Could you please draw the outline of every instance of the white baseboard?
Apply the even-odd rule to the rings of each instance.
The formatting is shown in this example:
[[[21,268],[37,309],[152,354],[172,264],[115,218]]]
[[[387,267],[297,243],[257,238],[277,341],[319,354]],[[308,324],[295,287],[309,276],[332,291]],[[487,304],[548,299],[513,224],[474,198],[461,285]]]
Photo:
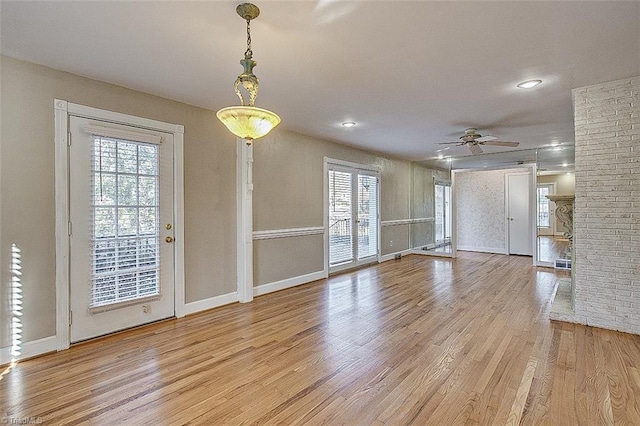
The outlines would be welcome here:
[[[463,246],[459,246],[458,245],[457,250],[464,251],[481,252],[485,253],[500,254],[508,254],[506,250],[505,249],[501,249],[485,247],[479,247]]]
[[[279,281],[265,284],[254,287],[254,296],[258,296],[281,290],[296,286],[328,277],[324,270],[311,273],[286,279]]]
[[[412,249],[406,249],[404,250],[379,256],[378,259],[378,263],[380,263],[394,259],[396,255],[399,255],[404,256],[412,253]]]
[[[57,351],[57,343],[56,336],[51,336],[33,341],[31,341],[22,343],[20,347],[20,354],[16,356],[11,356],[11,347],[0,348],[0,365],[4,365],[16,361],[33,357],[47,353]]]
[[[415,249],[411,251],[411,254],[419,255],[424,256],[442,257],[449,258],[453,258],[452,253],[438,252],[429,250]]]
[[[235,292],[230,293],[205,299],[193,302],[186,303],[184,309],[185,315],[189,315],[228,304],[238,302],[238,294],[239,293]]]

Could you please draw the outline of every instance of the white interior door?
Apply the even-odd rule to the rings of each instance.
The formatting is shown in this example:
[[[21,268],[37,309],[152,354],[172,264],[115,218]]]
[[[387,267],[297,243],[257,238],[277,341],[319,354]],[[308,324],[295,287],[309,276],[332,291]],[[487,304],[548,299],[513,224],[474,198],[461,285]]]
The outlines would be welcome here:
[[[509,254],[526,255],[533,256],[532,252],[531,203],[531,184],[532,174],[507,174],[507,226],[509,249]]]
[[[379,222],[378,205],[379,179],[377,173],[364,171],[341,166],[331,166],[328,172],[329,196],[328,212],[329,222],[329,269],[333,272],[367,263],[376,258],[378,253],[378,238]]]
[[[69,124],[72,142],[69,150],[70,206],[70,303],[71,316],[70,341],[75,342],[173,316],[175,311],[174,300],[175,295],[173,235],[173,135],[169,134],[71,116]]]

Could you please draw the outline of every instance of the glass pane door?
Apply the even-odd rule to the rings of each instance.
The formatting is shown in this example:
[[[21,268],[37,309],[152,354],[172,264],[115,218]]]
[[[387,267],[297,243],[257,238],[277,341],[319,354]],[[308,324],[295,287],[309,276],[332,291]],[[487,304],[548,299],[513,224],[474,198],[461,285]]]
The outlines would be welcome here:
[[[550,194],[549,187],[545,185],[543,186],[538,186],[538,228],[550,228],[550,213],[549,204],[550,200],[546,196]]]
[[[353,261],[352,206],[352,174],[340,171],[330,170],[329,173],[329,240],[330,266],[346,262]]]
[[[372,256],[377,255],[378,240],[377,231],[377,212],[378,208],[377,195],[378,191],[377,184],[377,179],[375,176],[363,175],[358,175],[358,260]]]
[[[375,173],[344,167],[331,167],[328,173],[328,185],[329,253],[329,266],[332,271],[344,269],[366,263],[378,255],[378,202],[379,180]]]
[[[139,130],[134,127],[110,123],[95,125],[96,121],[72,116],[69,121],[73,142],[69,148],[69,181],[71,233],[70,238],[70,341],[76,342],[174,316],[175,279],[173,237],[172,231],[174,198],[173,179],[173,134],[145,131],[144,135],[157,136],[158,144],[121,138],[111,135],[95,135],[92,129],[108,132],[125,131],[135,136]]]
[[[90,228],[92,265],[90,279],[91,286],[90,309],[160,295],[159,270],[160,225],[159,220],[159,145],[142,143],[95,136],[93,140],[92,199]]]
[[[451,253],[451,187],[449,183],[435,181],[434,184],[434,240],[432,251],[440,253]]]
[[[440,243],[444,240],[445,228],[444,223],[445,225],[444,190],[444,186],[436,183],[435,188],[435,239],[436,243]]]
[[[451,213],[450,192],[451,188],[449,183],[435,183],[434,192],[435,190],[435,239],[438,246],[446,243],[450,243],[451,235]]]

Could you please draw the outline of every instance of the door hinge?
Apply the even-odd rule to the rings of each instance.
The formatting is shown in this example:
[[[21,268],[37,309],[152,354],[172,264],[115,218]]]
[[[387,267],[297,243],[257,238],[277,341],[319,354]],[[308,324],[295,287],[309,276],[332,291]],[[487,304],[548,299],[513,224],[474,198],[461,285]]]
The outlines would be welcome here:
[[[71,236],[72,234],[72,223],[70,220],[68,223],[68,235]]]
[[[72,316],[72,312],[70,309],[69,314],[69,326],[71,326],[73,321],[71,320],[73,319]]]
[[[68,131],[68,138],[67,136],[68,142],[68,146],[72,146],[71,145],[72,136],[71,131]]]

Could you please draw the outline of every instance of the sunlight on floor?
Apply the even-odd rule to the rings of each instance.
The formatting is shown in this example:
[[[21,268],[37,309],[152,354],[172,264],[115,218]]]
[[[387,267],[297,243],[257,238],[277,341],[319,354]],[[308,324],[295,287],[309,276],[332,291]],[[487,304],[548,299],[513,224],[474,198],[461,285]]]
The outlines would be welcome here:
[[[22,279],[21,281],[22,271],[21,251],[14,242],[11,249],[12,256],[11,265],[10,305],[11,319],[10,325],[11,347],[10,351],[11,361],[7,367],[0,373],[0,381],[7,374],[8,374],[15,365],[17,360],[22,355],[22,331],[23,327],[22,320]]]

